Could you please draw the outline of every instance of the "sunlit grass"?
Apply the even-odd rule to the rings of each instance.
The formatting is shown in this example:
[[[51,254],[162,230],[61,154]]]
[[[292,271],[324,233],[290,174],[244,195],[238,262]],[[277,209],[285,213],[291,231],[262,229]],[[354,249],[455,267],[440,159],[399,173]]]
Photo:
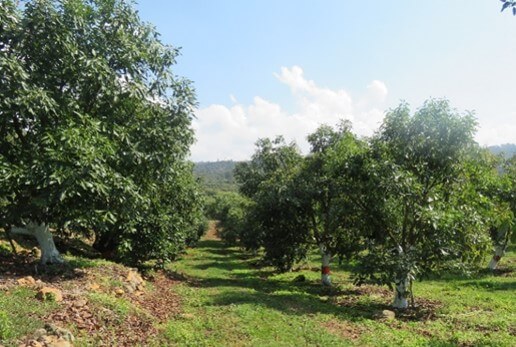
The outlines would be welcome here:
[[[2,331],[2,336],[0,336],[0,344],[6,341],[11,341],[26,335],[31,334],[37,329],[43,327],[44,323],[42,317],[48,314],[58,307],[58,304],[52,301],[40,301],[36,299],[36,290],[25,287],[17,287],[7,291],[0,291],[0,310],[1,314],[0,325],[0,331]]]
[[[494,274],[485,270],[469,277],[450,275],[414,283],[416,304],[435,303],[431,317],[412,319],[398,317],[392,320],[379,319],[376,315],[387,308],[392,299],[392,293],[385,287],[367,287],[365,291],[353,285],[347,264],[332,264],[333,289],[320,286],[319,258],[316,253],[296,271],[279,274],[271,267],[257,267],[259,258],[246,253],[235,247],[227,247],[219,240],[200,241],[197,248],[190,249],[181,259],[170,265],[169,270],[185,280],[170,288],[179,295],[182,307],[180,313],[172,315],[167,322],[153,322],[158,334],[148,345],[166,346],[438,346],[516,346],[516,272],[516,255],[513,248],[500,263],[502,270]],[[0,293],[0,345],[16,345],[15,341],[31,336],[35,330],[43,326],[45,316],[59,308],[62,303],[42,302],[35,298],[36,290],[25,287],[12,287]],[[116,296],[113,291],[123,285],[110,269],[120,266],[104,260],[92,260],[75,256],[67,256],[70,266],[87,270],[102,267],[95,280],[104,291],[86,293],[89,304],[100,321],[110,321],[110,330],[135,315],[152,322],[151,312],[143,312],[124,296]],[[77,345],[94,345],[99,341],[83,337],[78,339]],[[152,292],[152,286],[148,284],[147,289]]]
[[[180,345],[280,346],[315,346],[320,345],[343,346],[441,346],[474,345],[512,346],[516,344],[515,318],[514,309],[516,305],[514,273],[507,273],[503,276],[485,273],[470,277],[449,276],[444,279],[429,280],[415,283],[416,304],[428,300],[439,303],[432,318],[415,320],[383,320],[376,318],[376,314],[387,307],[391,300],[391,294],[384,289],[379,289],[380,295],[375,292],[352,296],[354,286],[345,265],[334,265],[332,274],[336,288],[328,289],[319,285],[318,257],[314,255],[299,271],[280,274],[275,273],[272,268],[255,268],[256,259],[235,248],[227,248],[219,241],[202,241],[198,248],[190,250],[187,255],[170,267],[174,271],[185,275],[190,279],[174,289],[184,298],[183,304],[186,317],[169,320],[166,336],[170,343]],[[500,265],[514,270],[514,253],[509,253]],[[300,283],[295,280],[300,275],[304,275],[305,281]]]

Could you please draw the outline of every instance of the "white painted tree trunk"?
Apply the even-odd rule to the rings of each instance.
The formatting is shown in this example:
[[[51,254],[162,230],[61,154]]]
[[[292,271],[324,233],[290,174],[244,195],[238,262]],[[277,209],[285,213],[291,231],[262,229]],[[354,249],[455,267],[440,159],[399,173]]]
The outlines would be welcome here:
[[[41,254],[40,263],[45,264],[63,263],[64,261],[56,247],[53,240],[53,236],[49,229],[48,225],[44,223],[37,224],[33,222],[29,222],[25,227],[14,227],[10,229],[13,234],[19,234],[28,235],[32,236],[36,238],[39,244],[41,250]]]
[[[404,278],[395,280],[395,285],[394,298],[393,307],[400,309],[406,309],[408,306],[408,299],[410,284],[410,280],[407,274]]]
[[[323,245],[319,245],[322,257],[321,278],[322,284],[326,286],[330,286],[332,285],[330,275],[330,271],[331,253],[327,251],[325,246]]]
[[[504,255],[505,247],[504,245],[496,245],[495,247],[495,251],[493,257],[488,265],[488,268],[491,270],[495,270],[497,267],[498,263],[503,255]]]

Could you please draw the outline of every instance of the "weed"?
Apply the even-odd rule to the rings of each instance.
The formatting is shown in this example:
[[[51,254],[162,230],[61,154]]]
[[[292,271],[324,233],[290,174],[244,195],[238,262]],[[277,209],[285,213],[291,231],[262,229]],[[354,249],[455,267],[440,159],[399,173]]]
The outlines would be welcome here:
[[[7,339],[13,335],[13,330],[12,332],[13,327],[11,322],[6,312],[2,311],[0,311],[0,341]]]
[[[109,294],[103,293],[97,293],[93,292],[88,294],[89,299],[92,303],[100,308],[99,315],[106,320],[116,319],[118,321],[124,321],[127,317],[134,309],[129,301],[121,297],[119,298],[113,296]]]
[[[36,294],[34,290],[24,287],[19,287],[12,290],[0,292],[0,332],[1,338],[6,345],[9,345],[9,342],[26,335],[31,334],[37,329],[43,327],[44,323],[43,318],[58,308],[58,304],[54,302],[50,301],[41,302],[35,298]]]

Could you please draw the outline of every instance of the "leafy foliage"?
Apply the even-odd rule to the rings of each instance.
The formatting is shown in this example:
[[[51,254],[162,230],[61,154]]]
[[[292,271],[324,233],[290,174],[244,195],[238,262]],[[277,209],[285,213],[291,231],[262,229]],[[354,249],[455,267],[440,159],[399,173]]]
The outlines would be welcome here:
[[[351,131],[351,123],[344,122],[336,129],[323,125],[312,134],[308,136],[308,140],[311,145],[311,152],[305,160],[301,178],[304,189],[306,206],[304,213],[309,216],[311,233],[317,244],[323,247],[327,253],[344,258],[350,258],[360,250],[362,243],[359,236],[362,232],[361,213],[356,198],[361,193],[357,191],[360,187],[355,184],[354,177],[361,174],[364,156],[367,152],[367,146],[365,142],[357,138]]]
[[[257,142],[257,149],[250,162],[237,165],[235,172],[236,179],[240,184],[241,193],[253,201],[252,209],[248,215],[248,221],[253,221],[244,228],[251,234],[241,238],[247,248],[265,247],[266,259],[279,269],[286,270],[306,255],[306,240],[308,236],[306,225],[306,216],[299,213],[297,202],[303,201],[295,196],[297,189],[294,180],[299,169],[303,158],[295,144],[286,144],[281,136],[273,140],[267,139],[262,139]]]
[[[369,173],[378,183],[378,189],[370,193],[376,195],[379,220],[376,224],[378,231],[369,239],[368,252],[365,257],[360,258],[357,281],[361,282],[367,279],[382,283],[392,283],[393,279],[413,278],[434,271],[447,262],[468,263],[481,260],[487,249],[487,220],[485,202],[475,189],[468,175],[468,159],[474,144],[473,137],[475,122],[471,114],[460,115],[451,109],[447,101],[439,100],[429,100],[412,117],[407,105],[403,104],[387,114],[380,131],[372,142],[372,158],[375,163],[375,170]]]
[[[513,15],[516,15],[516,1],[514,0],[500,0],[503,4],[501,10],[502,12],[507,9],[510,8],[512,8],[512,11]]]
[[[482,198],[483,204],[490,212],[490,227],[491,237],[495,245],[503,245],[504,249],[509,241],[515,225],[516,206],[515,199],[516,195],[514,189],[516,178],[514,166],[516,162],[515,157],[512,159],[506,159],[501,155],[495,156],[486,150],[480,151],[476,153],[473,165],[470,166],[470,178],[474,181],[475,187]]]
[[[245,219],[255,221],[255,225],[243,230],[252,230],[256,243],[254,247],[264,247],[266,259],[281,270],[289,269],[296,262],[305,258],[308,251],[315,245],[319,246],[323,254],[356,260],[354,279],[357,283],[372,282],[381,284],[408,283],[403,295],[409,295],[411,283],[415,278],[452,268],[463,271],[483,260],[490,247],[489,229],[512,215],[507,204],[510,199],[494,197],[497,190],[509,192],[511,178],[500,179],[494,157],[485,150],[480,149],[473,139],[476,123],[472,113],[461,114],[451,108],[447,100],[429,100],[412,115],[408,106],[404,103],[388,112],[378,133],[369,140],[358,139],[350,130],[350,124],[344,123],[335,129],[324,125],[308,137],[312,150],[307,157],[300,156],[294,145],[286,145],[282,139],[259,141],[251,162],[237,166],[236,175],[243,194],[253,201]]]
[[[245,239],[246,229],[250,223],[247,217],[247,215],[251,209],[251,201],[245,197],[236,192],[222,192],[215,196],[213,205],[215,209],[211,212],[213,217],[218,221],[217,227],[219,235],[223,241],[230,245],[234,245],[239,241],[249,246],[253,242],[257,242],[254,237],[250,240]]]
[[[247,231],[254,235],[254,247],[263,246],[265,250],[265,258],[280,270],[290,269],[295,262],[305,258],[309,249],[316,245],[326,255],[350,258],[360,247],[358,220],[355,213],[356,207],[350,193],[356,186],[348,179],[348,175],[355,174],[356,167],[348,163],[355,163],[365,150],[366,146],[351,133],[349,124],[343,123],[337,130],[323,125],[307,138],[312,146],[311,155],[302,158],[293,145],[287,145],[280,137],[274,141],[261,140],[251,162],[237,167],[237,178],[241,184],[241,191],[253,201],[252,208],[247,215]]]
[[[3,225],[20,225],[29,220],[46,223],[61,231],[66,228],[86,232],[93,230],[96,234],[96,247],[103,251],[116,251],[125,259],[142,261],[151,258],[169,259],[177,253],[199,219],[200,204],[190,165],[185,161],[194,138],[190,125],[195,98],[190,82],[175,76],[172,69],[179,51],[160,42],[156,30],[150,25],[142,22],[129,2],[121,0],[44,0],[27,2],[23,8],[17,7],[14,1],[5,0],[0,8],[0,69],[2,76],[0,87],[0,193],[4,200],[0,217]]]

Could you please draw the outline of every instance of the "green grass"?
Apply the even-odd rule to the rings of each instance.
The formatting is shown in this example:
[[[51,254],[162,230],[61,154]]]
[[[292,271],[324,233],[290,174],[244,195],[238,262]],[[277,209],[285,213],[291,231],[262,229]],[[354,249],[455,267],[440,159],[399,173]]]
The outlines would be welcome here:
[[[113,264],[112,262],[101,258],[95,259],[85,258],[68,254],[67,253],[66,258],[66,259],[71,268],[80,268],[84,269],[103,266],[109,266]]]
[[[219,241],[203,241],[170,267],[174,272],[185,275],[189,280],[176,287],[175,291],[183,298],[183,307],[185,314],[168,322],[165,328],[165,337],[170,345],[193,346],[427,346],[516,346],[516,302],[514,273],[497,276],[487,273],[470,278],[448,276],[448,278],[414,283],[416,302],[438,303],[430,319],[398,319],[386,321],[375,318],[375,314],[384,309],[390,303],[391,295],[380,288],[366,293],[358,292],[351,282],[345,266],[334,266],[332,276],[337,288],[329,289],[319,286],[318,258],[314,257],[301,271],[275,275],[271,268],[259,269],[252,266],[256,259],[250,257],[236,248],[227,248]],[[501,265],[508,264],[513,271],[516,255],[512,252],[502,260]],[[305,282],[293,281],[301,273],[307,278]]]
[[[8,291],[0,291],[0,344],[31,334],[36,330],[44,325],[42,317],[48,314],[58,307],[57,303],[49,301],[42,302],[36,299],[36,291],[26,287],[18,287]]]
[[[88,299],[93,305],[103,309],[107,310],[114,316],[121,321],[125,320],[129,314],[133,311],[133,307],[130,302],[126,299],[121,297],[119,298],[114,296],[110,294],[102,293],[97,293],[93,292],[88,294]]]
[[[225,247],[221,241],[204,240],[168,268],[179,277],[188,279],[171,288],[181,297],[182,312],[162,324],[152,318],[152,312],[144,311],[123,295],[117,296],[112,292],[123,285],[118,275],[127,270],[105,260],[93,260],[75,256],[66,256],[70,267],[88,270],[98,269],[93,280],[101,284],[102,292],[84,292],[92,311],[107,330],[107,335],[89,337],[84,335],[77,336],[76,346],[98,345],[104,337],[111,336],[114,344],[118,334],[130,334],[128,320],[136,315],[158,329],[159,335],[144,344],[151,346],[450,346],[516,346],[516,255],[513,248],[499,264],[507,271],[495,275],[486,271],[470,277],[448,276],[414,283],[416,303],[432,309],[418,311],[422,316],[411,319],[410,314],[391,320],[380,320],[375,316],[388,306],[392,299],[392,293],[385,288],[370,286],[361,289],[354,286],[350,279],[349,266],[333,264],[332,271],[333,288],[324,288],[319,283],[319,257],[315,255],[297,271],[281,274],[275,273],[272,268],[259,268],[255,266],[258,259],[234,247]],[[25,287],[11,287],[0,291],[0,345],[13,346],[42,326],[44,317],[64,304],[37,301],[36,290]],[[73,292],[76,283],[73,276],[68,284],[66,280],[62,286]],[[302,274],[306,280],[302,282],[295,280]],[[74,333],[78,333],[71,322],[69,327]]]

